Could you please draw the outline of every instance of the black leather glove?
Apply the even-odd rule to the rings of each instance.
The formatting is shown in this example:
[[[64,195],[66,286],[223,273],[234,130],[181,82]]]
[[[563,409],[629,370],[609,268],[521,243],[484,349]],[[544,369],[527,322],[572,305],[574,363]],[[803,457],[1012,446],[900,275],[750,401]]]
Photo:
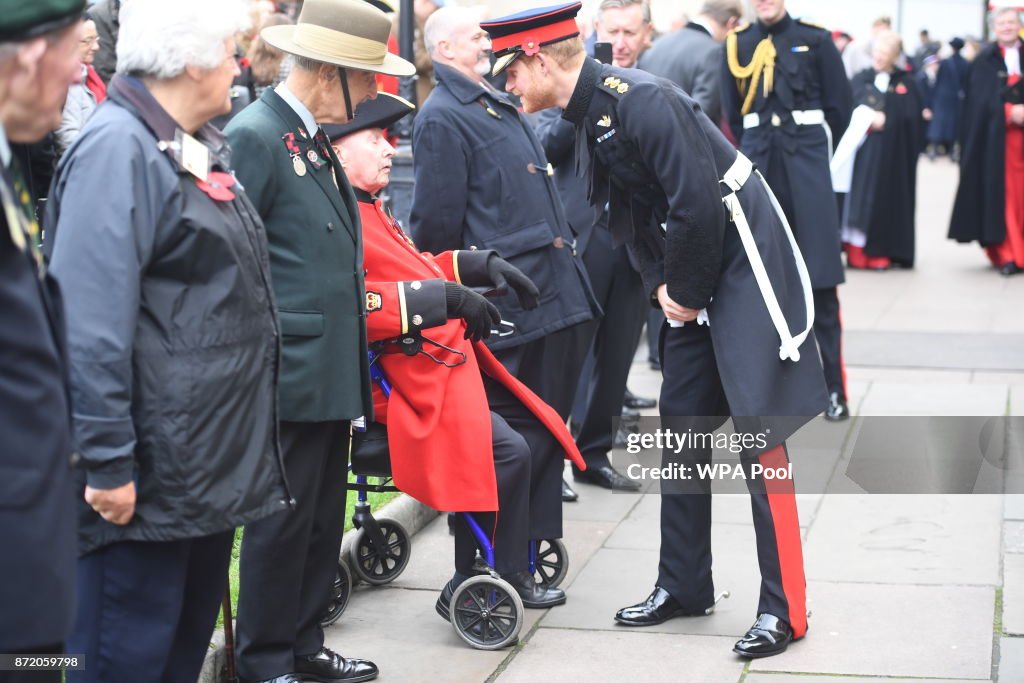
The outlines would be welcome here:
[[[497,325],[501,319],[498,309],[481,295],[466,287],[454,282],[445,282],[445,292],[447,315],[448,319],[459,318],[464,320],[467,327],[464,338],[475,341],[488,338],[491,333],[492,326]]]
[[[508,262],[494,254],[487,260],[487,272],[496,291],[503,291],[509,287],[514,291],[522,308],[526,310],[535,309],[539,304],[539,291],[534,282],[520,270]]]

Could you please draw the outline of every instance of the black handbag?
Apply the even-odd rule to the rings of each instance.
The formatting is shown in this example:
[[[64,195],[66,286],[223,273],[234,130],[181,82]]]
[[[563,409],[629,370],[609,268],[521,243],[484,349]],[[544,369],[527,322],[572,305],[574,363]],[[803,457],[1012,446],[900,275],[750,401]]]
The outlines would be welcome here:
[[[384,477],[391,477],[391,470],[386,425],[378,422],[370,422],[364,432],[353,428],[351,436],[351,448],[350,457],[352,473],[356,475]]]

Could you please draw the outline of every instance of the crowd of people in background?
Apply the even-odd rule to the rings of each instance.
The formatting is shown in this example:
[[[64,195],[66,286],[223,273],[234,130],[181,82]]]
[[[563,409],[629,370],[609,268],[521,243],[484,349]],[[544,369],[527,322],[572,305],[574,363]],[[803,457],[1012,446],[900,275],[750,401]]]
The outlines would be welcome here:
[[[395,460],[395,481],[437,508],[504,514],[485,517],[502,547],[494,567],[528,609],[564,604],[564,591],[536,583],[527,568],[528,542],[562,537],[562,503],[577,499],[574,483],[622,491],[640,488],[612,464],[613,420],[657,401],[630,393],[625,384],[646,324],[650,363],[663,372],[662,413],[672,415],[793,415],[848,419],[838,291],[848,269],[914,268],[918,159],[948,157],[961,171],[948,237],[981,245],[997,273],[1024,273],[1024,32],[1016,8],[991,12],[992,43],[964,35],[941,43],[923,29],[912,55],[886,16],[864,38],[789,16],[783,0],[759,0],[748,23],[740,0],[709,0],[670,33],[656,34],[646,0],[604,0],[575,33],[537,45],[509,42],[521,21],[572,27],[579,5],[488,23],[487,8],[444,0],[414,0],[414,59],[400,58],[394,0],[97,0],[38,0],[23,14],[1,0],[0,53],[0,191],[4,212],[0,337],[8,364],[0,378],[0,438],[20,455],[44,450],[48,497],[12,492],[0,516],[41,505],[48,556],[26,552],[12,570],[19,581],[45,574],[43,597],[4,593],[12,609],[52,616],[33,630],[0,618],[0,650],[88,652],[90,670],[70,673],[69,681],[196,680],[224,588],[235,526],[245,526],[238,621],[239,670],[248,681],[370,681],[378,666],[325,648],[320,619],[341,544],[350,422],[377,415],[421,460]],[[763,584],[757,620],[733,651],[751,658],[776,654],[807,631],[797,510],[767,505],[767,492],[751,487]],[[614,615],[621,625],[644,626],[715,609],[710,569],[710,497],[663,502],[659,580],[649,598]],[[413,112],[414,197],[407,226],[394,222],[381,200],[394,153],[385,129]],[[437,330],[459,363],[412,366],[418,348],[380,363],[404,385],[386,396],[371,383],[367,347],[389,339],[416,346],[420,330]],[[456,521],[455,572],[438,597],[437,612],[450,621],[453,596],[477,569],[473,535]],[[67,568],[47,573],[40,568],[69,558],[73,526],[78,534],[77,598]],[[796,260],[758,261],[757,239],[793,251]],[[2,524],[14,547],[34,546],[13,517]],[[417,106],[396,96],[400,78],[416,75]],[[756,457],[787,461],[781,439]],[[477,457],[471,480],[464,460],[450,458],[469,447]],[[645,108],[637,91],[655,98],[663,110]],[[42,475],[15,480],[32,493]],[[756,335],[737,331],[761,314]],[[472,394],[474,412],[452,407]]]

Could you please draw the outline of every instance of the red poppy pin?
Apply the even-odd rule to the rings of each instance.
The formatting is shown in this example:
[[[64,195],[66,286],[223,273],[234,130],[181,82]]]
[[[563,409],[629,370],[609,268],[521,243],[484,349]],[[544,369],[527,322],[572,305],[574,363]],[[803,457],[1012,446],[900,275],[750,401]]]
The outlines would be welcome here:
[[[248,57],[243,57],[238,60],[239,67],[243,69],[251,67],[251,63]]]
[[[908,91],[907,86],[902,83],[900,83],[895,86],[895,92],[900,95],[905,95]]]
[[[523,39],[521,46],[523,53],[527,56],[533,56],[539,53],[541,45],[539,40],[538,40],[532,36],[528,36]]]
[[[201,190],[213,199],[217,201],[231,201],[235,199],[237,195],[229,189],[236,183],[234,176],[228,173],[222,172],[209,172],[206,182],[196,178],[196,184]]]

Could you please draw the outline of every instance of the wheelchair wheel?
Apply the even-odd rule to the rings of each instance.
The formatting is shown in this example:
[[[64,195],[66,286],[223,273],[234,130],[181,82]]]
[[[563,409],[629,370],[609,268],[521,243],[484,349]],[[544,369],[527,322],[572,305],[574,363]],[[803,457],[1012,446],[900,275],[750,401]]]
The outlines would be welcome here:
[[[535,563],[534,577],[537,582],[548,587],[558,587],[568,574],[569,560],[566,547],[560,539],[545,539],[538,542]]]
[[[337,573],[332,590],[325,612],[320,621],[321,627],[326,627],[336,622],[347,607],[352,592],[353,582],[351,573],[345,562],[339,560]]]
[[[378,519],[377,523],[384,541],[382,549],[375,547],[365,527],[359,529],[350,549],[350,558],[352,569],[358,578],[372,585],[381,585],[391,582],[403,572],[409,561],[411,550],[411,538],[406,529],[399,522],[389,519]]]
[[[450,616],[451,624],[460,638],[474,648],[484,650],[496,650],[515,644],[525,619],[524,608],[519,594],[504,580],[488,575],[472,577],[461,584],[452,596]]]

